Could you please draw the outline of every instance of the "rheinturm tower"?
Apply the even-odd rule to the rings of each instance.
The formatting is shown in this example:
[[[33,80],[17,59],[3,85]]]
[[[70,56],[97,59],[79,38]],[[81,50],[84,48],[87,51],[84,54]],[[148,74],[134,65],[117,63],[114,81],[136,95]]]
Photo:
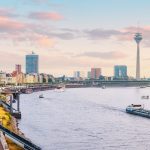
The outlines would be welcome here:
[[[136,33],[134,37],[135,40],[137,44],[137,52],[136,65],[136,80],[140,80],[140,43],[142,39],[142,34],[140,33]]]

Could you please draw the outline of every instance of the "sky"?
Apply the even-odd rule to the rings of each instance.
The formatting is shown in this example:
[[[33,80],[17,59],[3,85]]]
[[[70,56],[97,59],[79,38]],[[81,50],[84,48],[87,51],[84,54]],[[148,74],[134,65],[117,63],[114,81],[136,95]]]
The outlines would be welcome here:
[[[62,76],[60,75],[72,76],[74,71],[82,71],[86,73],[88,71],[93,67],[97,67],[102,69],[102,74],[108,76],[113,76],[113,69],[114,65],[127,65],[128,69],[128,76],[135,76],[136,52],[136,44],[134,40],[134,34],[137,32],[141,32],[143,36],[143,39],[140,46],[141,62],[141,77],[150,77],[150,16],[149,18],[150,10],[150,0],[72,0],[7,0],[3,1],[0,1],[0,70],[7,72],[11,72],[15,69],[15,64],[21,64],[23,72],[25,72],[25,55],[29,54],[33,51],[39,55],[39,71],[42,73],[47,73],[52,74],[55,76]]]

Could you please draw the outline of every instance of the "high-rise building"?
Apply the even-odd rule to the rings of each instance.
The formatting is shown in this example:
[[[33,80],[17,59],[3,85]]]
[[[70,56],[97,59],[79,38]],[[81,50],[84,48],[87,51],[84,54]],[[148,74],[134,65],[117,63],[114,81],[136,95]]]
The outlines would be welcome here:
[[[80,79],[78,78],[85,78],[84,72],[82,71],[75,71],[74,74],[74,78]]]
[[[91,79],[99,79],[99,78],[101,75],[101,68],[91,68]]]
[[[26,71],[27,75],[29,73],[39,73],[39,57],[40,56],[36,55],[33,51],[32,54],[26,55]]]
[[[20,64],[16,64],[15,69],[15,70],[19,75],[21,72],[21,65]]]
[[[123,65],[115,65],[114,68],[114,77],[117,79],[127,79],[127,66]]]
[[[136,80],[140,80],[140,43],[142,39],[142,34],[140,33],[136,33],[134,37],[135,40],[137,44],[137,52],[136,65]]]

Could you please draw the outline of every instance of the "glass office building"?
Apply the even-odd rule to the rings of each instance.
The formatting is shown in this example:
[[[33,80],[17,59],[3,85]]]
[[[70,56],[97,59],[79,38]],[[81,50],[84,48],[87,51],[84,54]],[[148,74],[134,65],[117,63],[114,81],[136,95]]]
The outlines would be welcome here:
[[[123,65],[118,65],[114,66],[114,77],[117,78],[123,79],[127,78],[127,66]]]
[[[40,56],[36,55],[33,51],[32,54],[26,55],[26,71],[27,75],[29,73],[39,73],[39,69],[38,71],[39,67],[39,57]]]

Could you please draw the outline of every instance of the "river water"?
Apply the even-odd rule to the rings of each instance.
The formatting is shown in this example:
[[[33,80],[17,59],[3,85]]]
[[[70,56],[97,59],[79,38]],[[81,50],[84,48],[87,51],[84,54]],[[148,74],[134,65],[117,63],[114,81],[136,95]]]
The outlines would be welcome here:
[[[140,99],[142,95],[150,95],[150,88],[124,87],[126,88],[108,88],[104,89],[98,88],[86,88],[68,89],[64,92],[57,92],[53,90],[41,92],[36,92],[31,94],[21,95],[21,106],[22,118],[19,122],[19,127],[24,134],[29,138],[36,144],[40,146],[44,150],[148,150],[150,147],[150,119],[145,118],[128,114],[125,111],[126,106],[132,103],[137,104],[144,104],[147,109],[150,109],[150,100],[146,100]],[[43,92],[44,98],[39,100],[39,95]]]

